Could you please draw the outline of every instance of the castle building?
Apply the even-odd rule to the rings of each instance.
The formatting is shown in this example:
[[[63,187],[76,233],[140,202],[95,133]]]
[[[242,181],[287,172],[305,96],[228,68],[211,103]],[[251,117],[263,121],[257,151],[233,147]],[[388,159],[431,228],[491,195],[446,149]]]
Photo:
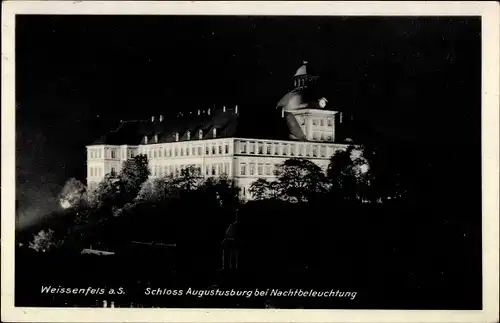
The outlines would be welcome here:
[[[345,133],[342,131],[347,121],[342,112],[332,108],[328,98],[324,96],[318,85],[318,77],[307,72],[309,67],[306,61],[294,74],[292,90],[281,99],[275,108],[265,115],[237,106],[223,106],[216,108],[179,113],[176,118],[165,118],[161,115],[147,120],[123,121],[117,129],[106,134],[87,147],[87,187],[94,189],[107,173],[119,171],[123,162],[139,154],[147,155],[152,177],[179,174],[181,169],[191,166],[198,168],[202,175],[206,177],[225,174],[241,188],[240,194],[243,199],[251,199],[249,187],[258,178],[273,179],[275,166],[292,157],[309,159],[324,169],[328,166],[330,157],[339,149],[347,148]]]

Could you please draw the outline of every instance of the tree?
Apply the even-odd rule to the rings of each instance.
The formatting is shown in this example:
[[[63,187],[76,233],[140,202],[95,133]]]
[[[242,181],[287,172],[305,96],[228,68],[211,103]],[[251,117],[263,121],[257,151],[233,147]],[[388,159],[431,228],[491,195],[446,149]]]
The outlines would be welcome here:
[[[150,179],[143,183],[142,187],[137,196],[136,201],[148,201],[150,202],[166,200],[166,199],[178,197],[179,193],[173,176],[169,175],[164,177],[158,178],[154,178]]]
[[[123,164],[118,177],[123,184],[124,188],[124,200],[131,201],[136,198],[137,195],[141,189],[143,183],[147,181],[150,175],[150,168],[149,170],[147,155],[142,154],[134,157],[134,158],[126,160]]]
[[[29,243],[29,247],[34,250],[38,252],[46,252],[54,250],[62,245],[62,241],[55,238],[53,229],[48,229],[47,231],[43,230],[39,231],[34,237],[32,242]]]
[[[125,185],[122,181],[119,176],[114,173],[110,173],[105,175],[104,179],[99,183],[97,187],[89,198],[89,204],[98,208],[108,208],[110,209],[114,206],[122,207],[126,202],[126,196],[125,194],[126,190]]]
[[[87,190],[84,184],[74,178],[70,178],[65,184],[58,197],[59,202],[61,206],[65,209],[70,208],[81,206],[82,203],[86,201],[87,197]]]
[[[277,194],[283,199],[292,202],[306,202],[315,196],[325,191],[325,176],[321,168],[311,161],[305,159],[293,158],[288,160],[277,166],[275,173],[277,180],[274,185],[277,191]]]
[[[263,200],[268,198],[270,194],[271,186],[271,182],[265,179],[261,178],[259,178],[250,185],[249,191],[252,196],[255,200]]]
[[[351,146],[344,150],[339,151],[331,157],[329,165],[327,169],[327,180],[329,184],[329,190],[336,201],[351,202],[366,201],[366,193],[370,183],[370,177],[369,173],[370,167],[368,160],[364,156],[364,149]]]

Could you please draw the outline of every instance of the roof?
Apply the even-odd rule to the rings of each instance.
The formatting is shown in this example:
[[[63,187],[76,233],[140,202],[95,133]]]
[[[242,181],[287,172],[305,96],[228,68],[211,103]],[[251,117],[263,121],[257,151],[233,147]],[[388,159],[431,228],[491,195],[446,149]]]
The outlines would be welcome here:
[[[93,145],[107,144],[112,145],[135,145],[144,144],[144,137],[148,136],[148,144],[172,142],[176,141],[176,133],[178,133],[179,141],[199,140],[200,129],[202,134],[202,139],[213,139],[215,128],[215,138],[226,138],[233,137],[259,139],[284,140],[294,139],[299,134],[290,119],[287,115],[283,118],[280,111],[272,110],[264,116],[252,110],[237,111],[233,108],[212,110],[210,115],[206,112],[199,115],[195,113],[188,113],[175,117],[165,118],[160,122],[156,117],[154,121],[148,120],[135,120],[122,122],[118,129],[110,132],[96,140]],[[153,141],[156,134],[158,142]],[[290,133],[295,134],[291,138]]]
[[[323,97],[320,88],[314,84],[298,87],[284,95],[278,103],[276,109],[286,108],[284,110],[295,110],[305,108],[320,108],[315,104]]]
[[[296,72],[294,76],[308,75],[307,74],[307,68],[306,64],[303,64]]]

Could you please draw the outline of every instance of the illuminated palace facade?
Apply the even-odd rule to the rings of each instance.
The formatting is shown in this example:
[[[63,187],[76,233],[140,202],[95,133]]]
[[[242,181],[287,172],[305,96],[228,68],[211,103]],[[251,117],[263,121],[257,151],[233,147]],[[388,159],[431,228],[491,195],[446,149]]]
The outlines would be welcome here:
[[[306,61],[296,72],[293,78],[293,87],[268,114],[258,113],[248,108],[243,109],[237,106],[222,107],[179,113],[175,118],[165,118],[161,115],[147,120],[124,121],[117,129],[108,133],[87,147],[87,186],[91,189],[95,188],[105,175],[113,171],[118,172],[123,162],[139,154],[147,155],[152,177],[180,174],[181,169],[194,166],[206,177],[225,174],[241,188],[240,194],[243,199],[252,199],[248,188],[258,178],[273,179],[275,166],[292,157],[309,159],[325,170],[330,158],[338,149],[346,149],[348,140],[342,131],[349,122],[342,113],[331,108],[328,100],[317,87],[318,76],[308,74],[308,67]]]

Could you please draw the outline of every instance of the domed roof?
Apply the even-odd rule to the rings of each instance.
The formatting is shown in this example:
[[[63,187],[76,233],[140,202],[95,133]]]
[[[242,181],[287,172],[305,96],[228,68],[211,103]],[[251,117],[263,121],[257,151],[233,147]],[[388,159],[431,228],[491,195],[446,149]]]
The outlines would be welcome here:
[[[294,76],[296,77],[298,76],[307,75],[307,65],[306,67],[307,62],[303,62],[305,63],[300,67],[299,67]]]
[[[283,96],[276,106],[277,109],[283,108],[286,110],[294,110],[299,109],[299,108],[304,101],[303,96],[303,91],[299,90],[294,90],[290,92],[289,92]]]

